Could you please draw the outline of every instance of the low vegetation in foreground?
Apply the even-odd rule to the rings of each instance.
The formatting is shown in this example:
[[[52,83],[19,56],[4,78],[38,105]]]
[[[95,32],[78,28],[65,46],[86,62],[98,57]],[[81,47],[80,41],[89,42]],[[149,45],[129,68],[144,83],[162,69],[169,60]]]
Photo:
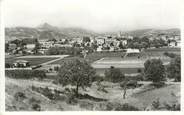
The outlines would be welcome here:
[[[27,70],[11,71],[6,71],[6,111],[40,111],[53,110],[62,111],[72,110],[76,111],[83,110],[118,111],[132,111],[155,110],[167,110],[176,111],[180,110],[180,82],[181,78],[180,71],[180,57],[174,57],[172,61],[168,67],[164,67],[162,61],[159,59],[153,59],[147,60],[144,64],[144,71],[139,70],[139,79],[135,79],[126,76],[122,73],[120,69],[113,67],[106,70],[104,77],[96,75],[96,70],[89,65],[85,60],[80,60],[76,59],[72,60],[69,60],[62,64],[58,71],[58,75],[52,79],[48,79],[43,71],[33,71]],[[172,78],[175,81],[171,82]]]

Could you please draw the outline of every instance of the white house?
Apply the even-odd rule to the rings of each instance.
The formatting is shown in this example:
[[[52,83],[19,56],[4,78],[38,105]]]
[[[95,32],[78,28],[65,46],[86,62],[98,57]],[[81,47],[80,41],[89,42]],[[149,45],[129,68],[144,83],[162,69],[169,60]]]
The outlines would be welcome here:
[[[127,40],[121,40],[123,46],[127,45]]]
[[[102,46],[98,46],[97,51],[97,52],[101,52],[102,50]]]
[[[13,65],[14,68],[23,68],[31,66],[30,65],[28,61],[24,60],[18,60],[14,62]]]
[[[95,40],[96,40],[98,45],[101,45],[105,43],[105,39],[107,38],[104,37],[96,37]]]
[[[168,45],[168,46],[173,47],[181,47],[181,41],[179,40],[175,41],[171,41]]]
[[[27,43],[26,48],[31,50],[35,48],[35,44],[28,44]]]
[[[126,48],[126,53],[140,53],[139,49],[134,49],[128,48],[127,50]]]

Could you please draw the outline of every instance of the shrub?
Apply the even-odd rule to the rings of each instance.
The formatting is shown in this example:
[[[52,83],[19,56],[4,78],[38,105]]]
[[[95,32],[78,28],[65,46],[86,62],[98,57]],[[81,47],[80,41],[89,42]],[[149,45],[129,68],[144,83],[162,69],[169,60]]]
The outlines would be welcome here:
[[[164,103],[164,105],[167,110],[174,111],[180,111],[180,104],[179,103],[177,104],[172,104]]]
[[[5,68],[10,68],[12,66],[8,63],[5,63]]]
[[[129,87],[135,87],[133,88],[137,87],[137,81],[135,80],[128,80],[130,81],[125,81],[120,84],[120,85],[123,89],[126,82],[126,86]]]
[[[171,58],[175,58],[176,56],[176,54],[172,53],[164,52],[164,55],[167,56]]]
[[[25,94],[22,92],[19,92],[15,93],[14,97],[16,101],[22,100],[26,98]]]
[[[180,82],[181,80],[181,57],[178,56],[178,57],[173,58],[170,63],[170,64],[167,69],[167,73],[169,78],[173,78],[176,80],[174,81]]]
[[[161,105],[160,102],[159,98],[155,101],[153,101],[151,105],[152,105],[153,109],[159,109],[160,105]]]
[[[29,103],[41,103],[41,101],[36,99],[33,97],[29,99]]]
[[[140,110],[136,107],[128,104],[129,103],[122,104],[108,103],[106,106],[106,110],[111,111],[113,110],[118,111],[138,111]]]
[[[139,111],[139,109],[138,108],[128,104],[129,103],[126,103],[122,105],[120,104],[116,109],[115,107],[115,111]]]
[[[75,93],[70,92],[70,93],[67,94],[67,98],[68,97],[66,101],[67,104],[76,104],[77,102],[76,98],[74,97],[76,97]]]
[[[115,82],[114,83],[123,81],[125,77],[124,75],[119,68],[114,68],[112,65],[111,68],[105,71],[105,76],[106,80],[107,80],[111,82]]]
[[[165,84],[164,82],[153,82],[151,85],[157,88],[163,87]]]
[[[137,70],[138,73],[142,73],[142,71],[139,67]]]
[[[33,104],[32,107],[33,110],[37,111],[41,111],[41,106],[38,104]]]

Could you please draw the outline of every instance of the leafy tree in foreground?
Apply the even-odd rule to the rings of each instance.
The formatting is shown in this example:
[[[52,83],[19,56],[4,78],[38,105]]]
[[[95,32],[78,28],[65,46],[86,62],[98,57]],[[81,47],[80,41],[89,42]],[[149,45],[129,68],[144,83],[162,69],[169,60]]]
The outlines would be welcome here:
[[[178,56],[176,57],[172,60],[171,61],[169,66],[167,70],[168,74],[169,79],[170,78],[174,78],[176,82],[177,81],[181,81],[181,58]]]
[[[120,81],[124,80],[124,78],[125,78],[123,74],[119,68],[114,68],[112,65],[110,69],[109,67],[109,69],[105,71],[105,76],[107,80],[115,83],[116,82],[122,82]]]
[[[150,59],[152,60],[147,60],[144,64],[144,70],[145,76],[147,80],[150,80],[154,82],[160,82],[165,80],[165,69],[163,64],[161,60],[159,59]]]
[[[77,59],[75,60],[70,61],[63,63],[65,64],[62,64],[59,70],[58,76],[59,84],[60,82],[63,86],[71,84],[70,85],[76,86],[75,92],[76,90],[76,96],[78,96],[78,91],[79,87],[82,87],[83,88],[91,85],[93,78],[95,75],[95,70],[85,61],[81,61]]]

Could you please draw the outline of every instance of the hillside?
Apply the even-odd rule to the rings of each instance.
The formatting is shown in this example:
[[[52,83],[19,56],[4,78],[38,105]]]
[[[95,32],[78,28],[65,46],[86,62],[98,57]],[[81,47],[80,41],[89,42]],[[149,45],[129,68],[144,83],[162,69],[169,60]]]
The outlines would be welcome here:
[[[11,40],[17,38],[21,39],[26,38],[31,38],[48,39],[63,39],[61,38],[69,39],[77,37],[88,36],[96,36],[101,34],[103,33],[98,33],[97,33],[90,30],[75,27],[65,28],[53,26],[47,23],[44,23],[34,28],[26,27],[20,27],[6,28],[5,31],[5,36],[6,40]],[[145,29],[129,31],[123,31],[122,34],[125,35],[129,35],[139,37],[147,36],[148,37],[155,37],[163,34],[168,36],[179,35],[180,35],[180,29],[176,28],[170,28],[172,29],[167,29],[163,30],[159,29]],[[107,32],[102,34],[104,35],[117,35],[117,32],[113,32],[113,34],[111,32]]]
[[[61,28],[53,26],[47,23],[44,23],[34,28],[26,27],[18,27],[10,28],[6,28],[5,31],[6,40],[11,40],[15,38],[23,39],[24,38],[31,38],[48,39],[63,39],[61,38],[69,39],[75,37],[79,37],[92,35],[92,36],[96,34],[96,33],[89,30],[84,29],[80,28]]]
[[[180,35],[180,29],[176,28],[173,28],[169,29],[164,29],[166,30],[158,29],[144,29],[131,31],[123,32],[123,34],[128,34],[134,36],[140,37],[147,36],[154,36],[154,37],[159,35],[163,35],[164,34],[169,36],[176,35]]]

